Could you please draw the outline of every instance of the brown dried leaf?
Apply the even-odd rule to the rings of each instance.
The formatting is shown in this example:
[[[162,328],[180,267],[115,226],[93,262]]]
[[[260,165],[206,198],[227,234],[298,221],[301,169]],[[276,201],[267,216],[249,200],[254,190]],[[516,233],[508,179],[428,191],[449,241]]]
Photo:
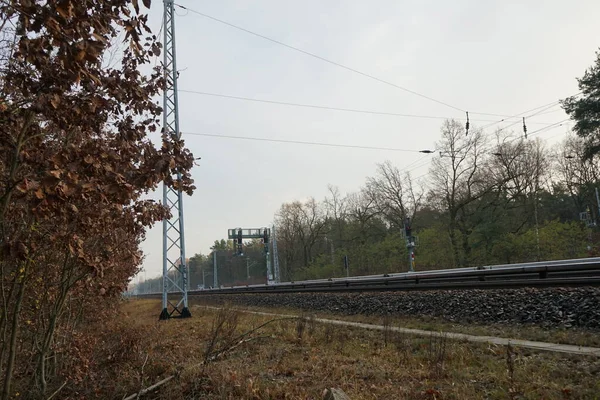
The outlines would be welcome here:
[[[107,41],[107,39],[105,37],[95,33],[92,33],[92,36],[97,40],[103,43],[106,43]]]
[[[70,2],[68,8],[63,7],[63,5],[59,5],[56,7],[56,11],[57,11],[59,15],[66,19],[69,19],[72,15],[72,10]]]
[[[58,94],[54,94],[50,101],[51,105],[56,109],[60,103],[61,101],[60,97]]]
[[[23,193],[27,192],[28,188],[27,182],[25,181],[24,181],[20,183],[16,186],[16,188],[19,192]]]

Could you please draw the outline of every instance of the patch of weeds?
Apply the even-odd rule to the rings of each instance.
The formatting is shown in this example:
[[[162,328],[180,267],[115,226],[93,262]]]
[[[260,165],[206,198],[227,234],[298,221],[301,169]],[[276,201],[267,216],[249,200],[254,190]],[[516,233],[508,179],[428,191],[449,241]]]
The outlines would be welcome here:
[[[334,334],[334,328],[332,324],[325,324],[323,332],[323,337],[325,344],[329,344],[332,342]]]
[[[299,342],[302,342],[307,323],[307,319],[305,316],[297,317],[295,329],[296,331],[296,338],[297,338]]]
[[[289,324],[288,325],[287,321],[278,321],[275,325],[275,333],[280,337],[285,337],[287,332],[288,332]]]
[[[515,359],[515,352],[513,347],[510,342],[506,347],[506,363],[508,379],[509,386],[508,391],[511,400],[515,400],[521,398],[522,393],[518,389],[515,380],[515,368],[516,364]]]
[[[349,335],[349,331],[343,327],[339,328],[336,332],[335,330],[338,349],[338,351],[342,354],[344,354],[346,344],[350,336]]]
[[[396,331],[393,338],[396,351],[398,358],[403,365],[408,363],[411,351],[411,341],[404,332]]]
[[[391,339],[391,326],[392,320],[389,314],[386,313],[383,318],[382,322],[383,330],[383,334],[384,346],[387,347]]]
[[[221,353],[224,349],[233,345],[239,321],[239,313],[228,305],[218,310],[214,319],[213,322],[209,338],[204,355],[204,362],[207,363],[211,361]]]
[[[447,352],[447,335],[444,334],[438,335],[432,333],[429,337],[429,340],[427,348],[427,358],[429,366],[430,376],[433,378],[439,378],[443,376],[444,368]]]
[[[307,330],[308,336],[312,338],[315,332],[316,328],[316,318],[314,314],[310,314],[307,318],[308,332]]]

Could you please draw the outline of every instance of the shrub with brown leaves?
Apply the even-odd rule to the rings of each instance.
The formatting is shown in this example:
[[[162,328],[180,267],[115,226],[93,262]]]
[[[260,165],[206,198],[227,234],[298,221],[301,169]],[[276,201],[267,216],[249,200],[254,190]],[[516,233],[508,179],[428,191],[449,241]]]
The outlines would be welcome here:
[[[118,297],[126,288],[128,281],[138,270],[142,257],[139,247],[147,228],[168,215],[168,209],[142,197],[163,181],[190,194],[194,189],[190,171],[194,159],[176,133],[162,132],[162,147],[156,148],[147,135],[159,128],[161,109],[155,101],[163,85],[162,71],[155,67],[148,76],[139,71],[161,52],[160,44],[147,26],[147,17],[140,9],[136,0],[14,0],[0,4],[0,302],[0,371],[2,378],[2,400],[7,399],[18,390],[22,395],[44,397],[67,381],[78,382],[88,375],[91,358],[88,347],[94,344],[94,335],[81,327],[86,318],[110,318],[111,299]],[[120,33],[124,33],[126,47],[120,60],[112,66],[104,66],[103,59]]]

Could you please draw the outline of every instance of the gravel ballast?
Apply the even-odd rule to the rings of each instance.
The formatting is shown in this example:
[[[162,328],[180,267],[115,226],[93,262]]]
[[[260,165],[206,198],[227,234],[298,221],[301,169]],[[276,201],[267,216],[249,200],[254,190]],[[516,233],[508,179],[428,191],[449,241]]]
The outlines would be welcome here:
[[[202,295],[195,298],[203,303],[220,304],[227,302],[237,305],[264,307],[276,307],[295,308],[307,311],[317,311],[353,315],[361,314],[368,315],[423,316],[440,317],[450,321],[464,323],[484,323],[517,324],[528,323],[550,327],[600,328],[600,288],[562,288],[530,289],[523,289],[440,291],[408,292],[344,293],[293,293],[271,294]]]

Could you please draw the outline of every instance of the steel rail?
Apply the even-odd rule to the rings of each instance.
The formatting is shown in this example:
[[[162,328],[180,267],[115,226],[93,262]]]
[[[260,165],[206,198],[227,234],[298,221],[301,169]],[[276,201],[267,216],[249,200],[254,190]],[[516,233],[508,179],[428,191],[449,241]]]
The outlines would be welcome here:
[[[593,258],[547,261],[516,264],[510,264],[404,273],[301,281],[270,284],[224,287],[189,291],[189,295],[196,296],[216,294],[265,293],[323,292],[394,291],[482,289],[503,288],[596,286],[600,285],[600,257]],[[154,294],[139,295],[139,297],[153,297]]]

